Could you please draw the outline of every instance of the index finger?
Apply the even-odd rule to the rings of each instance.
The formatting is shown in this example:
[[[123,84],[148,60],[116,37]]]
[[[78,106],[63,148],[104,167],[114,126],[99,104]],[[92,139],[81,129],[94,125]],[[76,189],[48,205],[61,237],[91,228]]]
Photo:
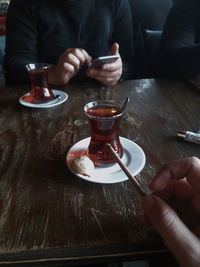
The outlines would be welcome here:
[[[86,50],[82,49],[81,50],[81,51],[83,54],[84,55],[86,64],[89,65],[91,64],[92,58],[87,52]]]
[[[190,157],[192,158],[187,158],[173,161],[170,163],[162,167],[158,172],[152,181],[150,185],[151,189],[155,191],[158,191],[163,189],[168,185],[169,185],[171,180],[178,180],[182,179],[186,177],[187,181],[192,187],[194,190],[200,192],[200,160],[196,157]]]
[[[62,58],[64,58],[68,57],[69,54],[71,54],[77,58],[80,62],[81,65],[85,63],[88,64],[90,64],[92,59],[90,55],[86,52],[87,51],[81,48],[71,48],[69,49],[68,49],[63,53]]]

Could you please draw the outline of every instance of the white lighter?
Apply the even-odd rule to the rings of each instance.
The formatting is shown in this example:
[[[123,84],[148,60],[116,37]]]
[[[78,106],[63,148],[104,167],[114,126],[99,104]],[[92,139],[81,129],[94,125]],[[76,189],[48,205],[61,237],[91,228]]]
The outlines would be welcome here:
[[[179,130],[177,136],[178,136],[184,139],[184,140],[198,144],[200,144],[200,133],[190,132],[192,131],[187,131]]]

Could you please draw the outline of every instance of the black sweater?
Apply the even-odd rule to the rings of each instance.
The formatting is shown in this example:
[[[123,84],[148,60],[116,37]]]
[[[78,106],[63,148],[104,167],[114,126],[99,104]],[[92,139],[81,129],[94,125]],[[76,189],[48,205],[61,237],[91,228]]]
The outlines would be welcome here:
[[[120,52],[124,65],[129,69],[126,78],[133,78],[135,70],[134,61],[133,33],[132,32],[132,17],[129,5],[128,0],[12,0],[10,4],[7,16],[6,45],[6,52],[4,60],[4,67],[7,83],[14,84],[20,84],[29,82],[28,74],[25,68],[26,64],[32,62],[42,62],[56,64],[59,57],[67,48],[79,47],[84,49],[94,58],[100,56],[108,55],[112,42],[118,42],[120,47]],[[73,79],[82,80],[86,79],[84,67]]]
[[[176,0],[170,12],[165,25],[161,42],[160,60],[159,60],[163,75],[184,76],[191,76],[200,73],[200,0]]]

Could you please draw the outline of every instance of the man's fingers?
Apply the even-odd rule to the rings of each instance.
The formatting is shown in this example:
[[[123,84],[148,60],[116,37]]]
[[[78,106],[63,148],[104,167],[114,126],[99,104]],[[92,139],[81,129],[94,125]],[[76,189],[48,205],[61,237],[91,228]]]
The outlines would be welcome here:
[[[68,72],[73,73],[75,69],[73,65],[68,63],[64,62],[63,66],[64,66],[65,71]]]
[[[118,69],[114,71],[107,71],[99,69],[92,68],[88,70],[87,73],[90,76],[96,77],[100,77],[105,78],[114,77],[119,74],[120,76],[120,71]]]
[[[92,61],[92,57],[83,49],[82,48],[82,52],[84,55],[85,59],[85,63],[88,65],[90,65]]]
[[[158,191],[163,189],[169,184],[171,180],[176,180],[183,179],[185,176],[188,182],[194,189],[195,190],[200,192],[200,185],[199,181],[200,173],[200,161],[199,159],[195,157],[191,157],[191,158],[176,160],[166,165],[160,169],[158,173],[157,173],[150,186],[153,191]]]
[[[84,49],[78,48],[70,48],[63,53],[62,58],[61,60],[72,64],[73,65],[77,68],[78,68],[84,64],[90,64],[92,59],[89,55]]]
[[[119,54],[119,44],[117,43],[113,43],[110,50],[110,55],[115,55]]]
[[[119,80],[121,76],[121,72],[119,71],[112,72],[108,72],[100,70],[93,69],[89,69],[86,73],[86,75],[90,77],[95,79],[101,83],[107,85],[114,85]]]
[[[83,59],[81,60],[75,55],[71,53],[68,53],[70,54],[66,54],[68,55],[64,58],[63,59],[64,62],[70,64],[74,66],[74,68],[78,69],[82,63]]]
[[[113,63],[104,64],[102,67],[103,72],[104,71],[111,72],[117,71],[121,70],[119,71],[122,72],[122,62],[120,57]]]
[[[193,258],[193,260],[199,264],[200,260],[199,255],[198,257],[199,251],[200,241],[183,223],[177,215],[174,210],[171,209],[164,201],[157,197],[152,195],[147,195],[142,198],[142,203],[144,210],[145,215],[149,220],[154,227],[164,239],[165,243],[169,248],[178,260],[183,266],[190,266],[190,262],[187,260]],[[197,265],[191,265],[194,266],[199,266]]]

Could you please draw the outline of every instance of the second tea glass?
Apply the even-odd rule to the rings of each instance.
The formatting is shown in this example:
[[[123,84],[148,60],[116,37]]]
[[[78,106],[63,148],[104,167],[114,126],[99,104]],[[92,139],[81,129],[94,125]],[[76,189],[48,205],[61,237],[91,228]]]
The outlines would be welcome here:
[[[28,71],[31,82],[31,86],[30,95],[26,97],[28,98],[27,101],[33,103],[41,103],[49,101],[54,99],[55,97],[51,88],[49,88],[48,79],[48,69],[50,66],[49,64],[41,63],[31,63],[26,65],[26,68]]]

